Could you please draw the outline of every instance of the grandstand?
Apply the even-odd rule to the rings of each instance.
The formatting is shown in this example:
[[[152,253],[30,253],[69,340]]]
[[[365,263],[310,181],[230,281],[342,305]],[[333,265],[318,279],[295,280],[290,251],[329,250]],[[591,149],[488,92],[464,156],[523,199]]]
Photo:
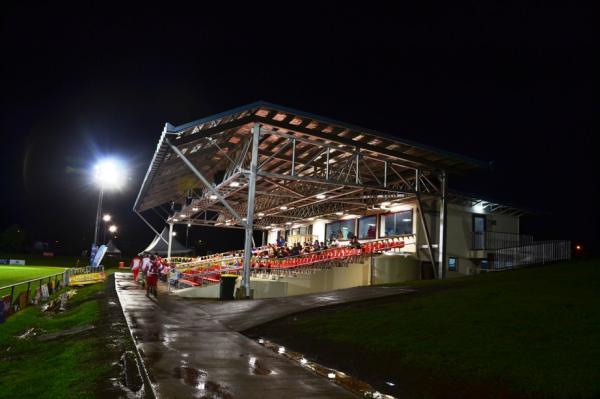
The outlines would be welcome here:
[[[439,278],[496,269],[495,254],[502,251],[502,267],[534,263],[542,259],[563,259],[569,256],[568,241],[540,245],[519,232],[519,218],[528,212],[522,208],[448,190],[448,177],[487,168],[487,163],[404,139],[270,103],[258,102],[178,126],[166,123],[135,202],[133,209],[167,247],[167,256],[179,271],[177,285],[191,286],[187,290],[206,293],[223,272],[241,274],[241,287],[245,297],[250,297],[251,287],[265,295],[290,295],[291,280],[283,289],[273,289],[289,276],[318,276],[306,282],[308,291],[393,281],[411,278]],[[237,252],[196,259],[172,258],[172,231],[175,224],[245,229],[245,247]],[[253,238],[253,230],[263,231],[261,246],[315,242],[339,247],[280,259],[262,259],[257,253]],[[161,214],[170,234],[161,234],[145,216],[149,210]],[[363,248],[344,248],[352,237],[357,237]]]

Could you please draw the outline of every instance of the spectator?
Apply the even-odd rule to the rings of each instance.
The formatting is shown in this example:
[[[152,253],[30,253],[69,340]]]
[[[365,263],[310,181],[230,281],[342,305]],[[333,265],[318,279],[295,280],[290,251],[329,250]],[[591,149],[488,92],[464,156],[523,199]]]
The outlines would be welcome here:
[[[350,241],[349,246],[349,247],[359,249],[361,248],[361,244],[358,241],[357,237],[355,236],[353,236]]]

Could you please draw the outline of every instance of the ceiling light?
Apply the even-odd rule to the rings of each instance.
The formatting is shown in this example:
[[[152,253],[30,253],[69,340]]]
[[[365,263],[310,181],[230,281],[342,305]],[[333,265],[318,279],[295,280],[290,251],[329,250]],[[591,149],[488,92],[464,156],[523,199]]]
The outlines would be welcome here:
[[[319,194],[315,197],[318,199],[325,199],[326,197],[327,196],[323,194]]]
[[[389,201],[384,201],[386,202],[382,202],[381,205],[383,206],[387,206],[391,204],[391,202]]]
[[[286,206],[280,206],[280,208],[278,209],[282,210],[286,210],[289,208]]]
[[[339,211],[334,213],[336,214],[334,215],[336,215],[340,216],[344,214],[343,212]]]
[[[197,210],[198,212],[198,208],[194,207],[193,209],[192,207],[192,211],[196,212]]]
[[[259,212],[257,215],[260,217],[263,217],[265,214],[263,212]]]
[[[213,200],[217,199],[217,196],[215,194],[211,194],[209,197],[209,199]]]
[[[239,187],[240,185],[240,183],[236,181],[234,181],[230,183],[229,186],[232,187]]]

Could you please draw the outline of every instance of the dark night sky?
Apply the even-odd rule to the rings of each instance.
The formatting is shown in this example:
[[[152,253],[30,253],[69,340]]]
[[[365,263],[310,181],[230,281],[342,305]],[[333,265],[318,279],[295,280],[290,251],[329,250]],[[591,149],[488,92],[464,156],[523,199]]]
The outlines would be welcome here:
[[[8,2],[2,14],[2,156],[0,160],[3,187],[0,230],[16,222],[26,228],[30,239],[59,240],[58,250],[77,253],[91,242],[97,194],[85,173],[100,154],[117,154],[131,165],[131,181],[126,191],[105,196],[105,209],[113,213],[120,227],[121,246],[138,251],[153,235],[130,210],[165,122],[179,124],[260,99],[353,123],[495,163],[493,171],[450,181],[450,186],[541,211],[543,215],[524,222],[523,229],[539,238],[573,239],[590,246],[597,242],[599,222],[597,180],[593,170],[592,114],[599,108],[592,100],[593,40],[592,10],[571,5],[558,8],[520,3],[520,7],[475,4],[459,8],[429,4],[373,9],[303,4],[290,10],[280,5],[246,9],[231,5],[223,9],[175,7],[170,9],[147,6],[129,10],[122,4],[113,9],[104,3],[70,6],[34,6],[20,2]],[[243,235],[226,231],[199,229],[193,239],[202,238],[213,248],[228,248]]]

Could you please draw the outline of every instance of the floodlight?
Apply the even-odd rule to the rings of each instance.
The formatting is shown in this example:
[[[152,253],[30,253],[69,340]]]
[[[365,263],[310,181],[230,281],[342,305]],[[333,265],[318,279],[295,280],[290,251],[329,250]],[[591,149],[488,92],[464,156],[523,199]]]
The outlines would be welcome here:
[[[98,162],[94,167],[94,178],[97,184],[103,189],[118,189],[122,188],[126,181],[126,177],[124,165],[120,162],[112,158],[108,158]]]
[[[115,225],[111,225],[108,229],[110,233],[115,233],[117,230],[117,226]]]
[[[106,213],[103,217],[103,221],[108,222],[111,220],[111,215],[107,214]]]

